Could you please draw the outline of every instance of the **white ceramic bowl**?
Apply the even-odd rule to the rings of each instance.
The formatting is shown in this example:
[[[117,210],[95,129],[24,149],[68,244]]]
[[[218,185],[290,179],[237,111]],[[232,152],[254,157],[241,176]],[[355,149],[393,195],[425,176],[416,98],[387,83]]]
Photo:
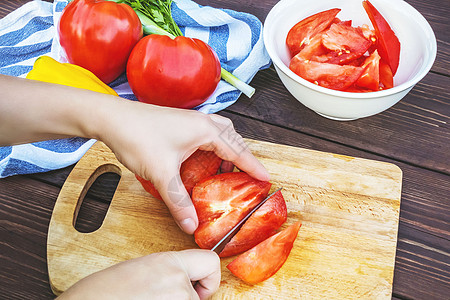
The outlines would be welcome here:
[[[373,27],[362,5],[362,0],[281,0],[270,11],[264,23],[264,42],[280,79],[291,94],[300,102],[317,113],[328,118],[338,120],[352,120],[377,114],[391,107],[403,98],[430,70],[435,60],[437,48],[435,36],[431,27],[423,16],[409,4],[401,0],[374,0],[370,1],[388,22],[400,41],[401,49],[399,66],[394,79],[394,88],[375,92],[361,93],[342,92],[322,87],[303,79],[289,69],[290,55],[285,42],[288,32],[296,23],[305,18],[316,13],[333,8],[340,8],[341,10],[337,16],[342,20],[353,20],[352,26],[367,24],[371,29]]]

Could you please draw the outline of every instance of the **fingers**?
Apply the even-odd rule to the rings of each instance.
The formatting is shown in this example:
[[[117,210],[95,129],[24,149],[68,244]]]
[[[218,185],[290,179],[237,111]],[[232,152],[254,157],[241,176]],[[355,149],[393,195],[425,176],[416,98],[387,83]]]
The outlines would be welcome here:
[[[217,115],[213,114],[209,116],[214,123],[219,133],[217,138],[214,141],[214,151],[219,157],[232,163],[237,167],[251,176],[262,181],[267,181],[270,179],[270,175],[263,165],[254,157],[241,135],[240,135],[235,131],[231,120]]]
[[[213,295],[218,289],[221,281],[220,260],[216,253],[208,250],[186,250],[177,252],[173,252],[181,261],[192,283],[195,282],[194,288],[201,299],[206,299]]]
[[[164,175],[159,177],[159,179],[155,182],[155,186],[158,190],[165,203],[179,227],[185,232],[192,235],[198,226],[198,220],[195,208],[192,203],[191,199],[185,188],[180,176],[178,168],[173,168],[166,171]]]

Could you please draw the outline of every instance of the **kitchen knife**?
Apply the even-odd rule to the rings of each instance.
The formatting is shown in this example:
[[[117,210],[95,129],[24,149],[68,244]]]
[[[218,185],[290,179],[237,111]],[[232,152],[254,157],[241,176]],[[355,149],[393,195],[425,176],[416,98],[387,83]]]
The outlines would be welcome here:
[[[224,249],[226,245],[237,233],[241,228],[245,222],[249,219],[252,214],[257,210],[271,197],[277,192],[281,190],[282,188],[277,189],[277,190],[270,194],[253,208],[249,213],[222,238],[215,246],[211,248],[211,251],[215,251],[218,255]]]

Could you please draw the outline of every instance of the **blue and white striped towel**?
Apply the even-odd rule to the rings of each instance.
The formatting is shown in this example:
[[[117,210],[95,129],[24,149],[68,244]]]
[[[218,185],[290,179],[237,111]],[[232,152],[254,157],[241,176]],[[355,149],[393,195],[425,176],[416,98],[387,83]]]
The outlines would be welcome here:
[[[262,35],[262,24],[255,16],[245,13],[199,5],[189,0],[175,0],[172,6],[173,16],[185,36],[198,38],[208,43],[217,53],[223,67],[242,80],[248,82],[253,78],[257,71],[269,67],[271,62],[264,46]],[[31,1],[0,20],[0,73],[8,75],[23,77],[31,70],[34,62],[39,56],[48,55],[62,62],[66,61],[64,54],[59,44],[55,27],[67,2],[66,0],[55,0],[54,3],[39,1]],[[62,168],[77,162],[92,145],[96,141],[80,138],[70,138],[6,147],[0,147],[0,178],[18,174],[25,174],[41,172]],[[239,91],[222,80],[213,95],[204,103],[195,109],[207,113],[213,113],[224,109],[235,102],[240,95]],[[136,100],[127,82],[125,75],[123,75],[110,84],[122,98]]]

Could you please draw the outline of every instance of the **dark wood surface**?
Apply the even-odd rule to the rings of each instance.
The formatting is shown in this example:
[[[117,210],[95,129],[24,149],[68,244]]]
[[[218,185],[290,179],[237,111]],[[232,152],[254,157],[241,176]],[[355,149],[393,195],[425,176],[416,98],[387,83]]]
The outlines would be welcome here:
[[[399,229],[393,289],[393,299],[450,299],[450,82],[450,2],[438,0],[407,0],[410,4],[420,11],[430,23],[435,32],[438,43],[437,59],[430,73],[401,101],[390,109],[375,116],[348,122],[339,122],[326,119],[309,110],[292,97],[283,86],[273,67],[258,73],[251,83],[258,90],[251,100],[243,96],[233,105],[219,114],[232,119],[238,132],[245,137],[312,149],[389,162],[397,165],[403,170],[403,182]],[[72,168],[67,168],[46,173],[11,177],[0,180],[0,299],[52,299],[53,295],[49,287],[46,263],[46,239],[49,221],[55,201],[62,185]],[[117,178],[113,175],[103,175],[91,189],[86,198],[83,210],[76,225],[79,230],[88,231],[97,227],[112,195]],[[263,21],[277,0],[254,1],[228,0],[198,1],[198,3],[252,13]],[[2,1],[0,3],[0,18],[28,1],[24,0]]]

